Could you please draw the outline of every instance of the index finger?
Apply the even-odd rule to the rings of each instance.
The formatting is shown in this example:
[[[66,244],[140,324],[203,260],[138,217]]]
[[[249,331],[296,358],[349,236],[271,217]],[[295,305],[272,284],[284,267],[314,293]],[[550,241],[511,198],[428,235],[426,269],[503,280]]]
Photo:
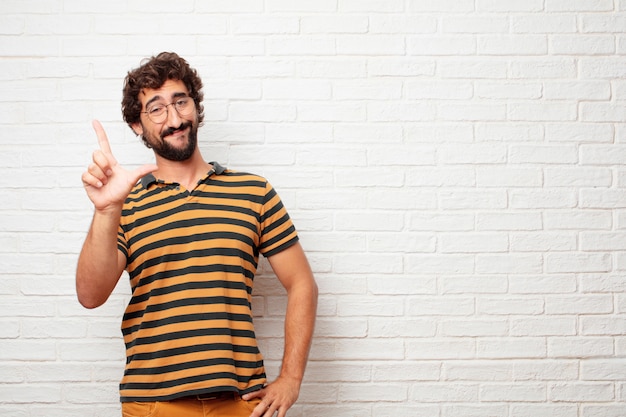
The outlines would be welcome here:
[[[100,149],[108,156],[113,157],[112,153],[107,136],[101,124],[98,120],[93,120],[92,125],[96,133]]]

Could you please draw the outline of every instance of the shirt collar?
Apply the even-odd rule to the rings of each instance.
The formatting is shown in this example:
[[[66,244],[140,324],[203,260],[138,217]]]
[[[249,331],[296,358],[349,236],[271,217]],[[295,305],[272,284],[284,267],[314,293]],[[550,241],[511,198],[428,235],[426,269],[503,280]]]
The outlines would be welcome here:
[[[143,187],[147,189],[151,184],[159,182],[153,174],[150,173],[142,177],[140,181]],[[214,168],[207,174],[210,175],[213,173],[219,175],[223,174],[226,168],[222,166],[217,162],[209,162]]]

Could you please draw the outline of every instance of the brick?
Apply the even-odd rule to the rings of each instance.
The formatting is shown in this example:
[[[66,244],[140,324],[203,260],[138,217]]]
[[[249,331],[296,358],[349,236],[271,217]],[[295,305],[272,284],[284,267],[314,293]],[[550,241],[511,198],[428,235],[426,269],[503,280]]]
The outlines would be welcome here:
[[[440,332],[442,336],[447,337],[495,337],[499,336],[503,337],[509,335],[509,326],[507,322],[503,320],[462,320],[456,321],[446,320],[441,323],[440,328]]]
[[[435,362],[409,361],[405,361],[400,363],[392,362],[381,364],[376,364],[372,366],[372,381],[404,381],[408,382],[421,381],[435,381],[439,380],[441,371],[441,365]]]
[[[409,0],[409,11],[414,13],[427,12],[444,12],[449,13],[453,12],[460,13],[470,12],[475,11],[474,2],[469,0],[444,0],[436,2],[431,2],[427,0]]]
[[[585,405],[582,410],[583,414],[581,415],[584,417],[618,417],[624,414],[624,406],[620,404],[618,405]]]
[[[273,18],[265,16],[240,16],[234,15],[231,21],[232,32],[236,34],[261,34],[265,35],[274,34],[295,34],[299,32],[300,28],[299,21],[293,17],[277,17]]]
[[[435,62],[429,59],[401,57],[403,58],[384,58],[368,57],[368,63],[367,70],[369,75],[379,77],[385,76],[408,77],[434,75],[435,71]]]
[[[571,382],[573,383],[551,384],[548,387],[548,397],[551,401],[566,402],[579,402],[583,401],[606,402],[614,399],[614,389],[612,384],[602,383],[581,383]]]
[[[461,17],[452,15],[450,16],[443,16],[441,24],[443,33],[472,33],[476,34],[493,33],[507,33],[509,29],[509,20],[504,16],[498,16],[494,14],[490,15],[484,14],[477,14],[475,15],[468,15]]]
[[[448,359],[453,360],[474,358],[476,350],[474,341],[470,338],[440,338],[434,339],[426,338],[424,339],[409,339],[407,342],[407,359],[418,360],[437,360]],[[421,391],[421,395],[429,395],[428,391]]]
[[[581,380],[598,381],[623,381],[626,376],[626,367],[622,361],[602,359],[589,359],[581,362]]]
[[[11,384],[7,385],[3,384],[0,388],[0,395],[3,398],[10,399],[7,402],[15,404],[25,404],[44,403],[53,404],[61,401],[61,387],[57,384],[53,385],[49,384],[35,384],[23,385]]]
[[[410,299],[408,302],[408,314],[416,316],[428,315],[443,316],[467,316],[473,313],[475,309],[475,304],[473,298],[453,296],[449,297],[455,303],[443,305],[437,303],[436,298],[432,297],[424,296]]]
[[[458,79],[507,79],[508,66],[500,60],[494,60],[483,57],[480,59],[467,57],[463,59],[456,58],[451,60],[447,59],[442,61],[437,67],[437,74],[443,78]]]
[[[521,83],[514,83],[508,82],[504,83],[486,82],[475,83],[475,95],[480,98],[491,99],[538,99],[542,97],[543,93],[543,86],[539,84]]]
[[[472,55],[476,54],[477,50],[476,40],[472,36],[449,35],[438,36],[426,35],[419,35],[417,36],[412,36],[407,39],[407,51],[408,55],[419,56],[458,55]]]
[[[626,16],[618,14],[591,14],[581,16],[581,27],[583,33],[622,33],[623,29],[626,25]]]
[[[475,384],[463,384],[457,383],[453,384],[449,383],[445,384],[438,384],[421,383],[417,384],[414,384],[410,391],[410,399],[416,402],[422,403],[439,402],[442,397],[453,403],[459,403],[476,402],[479,396],[478,391],[478,386]]]
[[[537,168],[517,168],[509,167],[505,168],[487,167],[479,167],[476,171],[476,185],[479,187],[537,187],[542,185],[542,171]]]
[[[613,179],[612,172],[608,169],[601,168],[561,167],[556,168],[546,168],[545,173],[545,185],[549,187],[607,187],[611,186]]]
[[[409,229],[415,231],[454,231],[473,230],[474,216],[470,214],[456,214],[420,213],[411,215]]]
[[[539,35],[523,35],[524,42],[521,41],[521,35],[501,35],[497,36],[491,35],[486,35],[479,38],[477,48],[477,52],[482,55],[506,55],[517,54],[530,56],[537,55],[545,55],[548,50],[548,45],[546,37]]]
[[[544,303],[542,299],[532,297],[506,298],[496,298],[493,296],[484,296],[477,300],[477,311],[482,314],[495,315],[521,314],[530,315],[536,315],[544,313]]]
[[[526,2],[522,4],[513,0],[507,0],[503,1],[499,0],[478,0],[476,7],[477,11],[482,12],[537,12],[543,10],[543,1],[539,0],[534,0]]]
[[[511,406],[510,413],[510,417],[530,417],[541,416],[562,417],[566,417],[571,416],[578,412],[577,407],[574,405],[548,404],[550,405],[523,403],[525,404],[515,404]]]
[[[581,358],[606,357],[614,354],[614,350],[613,341],[607,337],[603,338],[579,337],[550,337],[548,340],[548,353],[549,357],[578,359]]]
[[[497,191],[468,191],[458,192],[448,191],[439,193],[439,201],[440,207],[450,210],[471,209],[478,209],[491,210],[502,209],[506,207],[506,195],[499,190]]]
[[[581,115],[581,120],[591,122],[626,122],[626,109],[616,107],[610,103],[600,102],[602,103],[581,103],[581,107],[580,111]]]
[[[552,317],[548,319],[544,318],[512,319],[510,325],[510,335],[515,336],[571,336],[576,335],[577,327],[577,323],[575,318],[562,317]]]
[[[592,11],[596,12],[605,11],[610,11],[614,10],[614,5],[612,0],[596,0],[592,1],[584,0],[546,0],[545,10],[549,12],[586,12]]]
[[[466,82],[456,82],[410,81],[404,82],[404,91],[407,98],[412,99],[444,99],[459,100],[470,99],[472,98],[474,89],[472,83]]]
[[[546,270],[550,273],[575,272],[608,272],[611,268],[611,260],[610,255],[599,253],[549,253],[546,258]]]
[[[363,55],[392,56],[405,55],[406,49],[403,37],[388,35],[348,35],[337,38],[336,43],[337,53],[341,55]]]
[[[413,337],[431,337],[435,336],[436,330],[436,326],[432,321],[421,319],[410,319],[394,320],[391,324],[387,318],[382,318],[373,317],[368,320],[368,334],[370,337],[381,338],[388,337],[392,338]]]
[[[518,338],[498,339],[486,338],[477,340],[476,356],[479,358],[524,359],[544,358],[546,354],[546,343],[544,338],[524,337]]]
[[[303,16],[300,20],[300,24],[301,32],[306,34],[345,33],[349,33],[353,34],[358,33],[366,33],[368,30],[368,19],[364,16],[348,16],[344,14],[342,15],[315,15]]]
[[[571,208],[575,207],[578,201],[578,197],[573,191],[556,189],[553,188],[540,191],[530,191],[514,190],[509,194],[510,206],[515,209],[544,208],[556,209],[563,208]]]
[[[372,233],[367,236],[367,246],[370,251],[375,252],[403,252],[407,253],[424,252],[435,252],[436,248],[436,241],[435,236],[431,234],[409,233],[398,234],[393,232],[384,232],[382,233]]]
[[[579,372],[577,360],[556,360],[530,359],[528,360],[513,361],[513,379],[519,381],[567,381],[577,379]]]
[[[463,253],[506,252],[509,246],[509,240],[507,236],[503,234],[489,233],[464,233],[460,234],[440,234],[439,245],[439,249],[441,253]]]
[[[377,34],[391,34],[396,33],[419,34],[436,33],[438,24],[436,17],[431,15],[413,14],[404,13],[406,14],[369,14],[369,32]],[[345,21],[345,16],[341,18]]]
[[[608,82],[601,81],[586,82],[550,82],[545,84],[545,93],[544,95],[546,99],[563,100],[610,100],[611,94],[611,86]]]
[[[600,190],[596,189],[582,189],[580,195],[580,204],[581,208],[590,209],[605,208],[609,209],[626,208],[626,199],[624,195],[620,190],[612,189],[604,189]]]
[[[263,12],[263,0],[239,0],[236,4],[228,1],[229,0],[207,0],[195,6],[195,11],[202,13],[240,13]]]
[[[563,233],[552,233],[543,231],[542,233],[515,233],[510,235],[510,250],[513,252],[535,252],[539,251],[543,252],[556,251],[572,251],[577,249],[577,239],[575,235]]]
[[[550,50],[556,55],[610,55],[615,53],[616,47],[615,38],[612,36],[598,36],[562,35],[555,35],[550,40]]]
[[[265,6],[267,11],[274,12],[333,12],[337,10],[337,0],[322,0],[314,2],[294,2],[287,0],[265,0]]]
[[[580,76],[585,79],[606,79],[623,78],[626,73],[626,69],[613,57],[604,57],[584,58],[584,57],[580,59]]]
[[[339,6],[338,8],[340,12],[368,12],[379,13],[404,12],[404,0],[339,0]]]
[[[443,294],[460,294],[473,293],[496,294],[503,294],[507,292],[508,286],[507,280],[497,275],[488,276],[480,274],[482,275],[470,276],[444,276],[439,279],[439,286]]]
[[[349,80],[333,82],[333,97],[338,100],[387,100],[400,99],[402,95],[402,84],[398,81],[366,80]]]
[[[547,33],[577,33],[577,20],[575,15],[561,14],[535,13],[530,14],[519,14],[511,15],[511,22],[510,24],[512,33],[521,34],[530,33],[528,34]]]
[[[506,384],[487,384],[481,385],[479,394],[481,401],[490,402],[534,402],[545,401],[546,397],[546,390],[544,384],[534,383],[526,383],[522,384],[518,383],[514,385]]]
[[[466,274],[474,272],[474,256],[470,255],[447,254],[445,255],[406,255],[406,261],[405,272],[425,274],[434,273],[445,273]]]
[[[571,58],[563,57],[555,58],[551,57],[547,58],[535,58],[521,59],[511,63],[511,78],[516,79],[563,79],[576,78],[578,73],[578,67],[576,61]],[[592,79],[597,77],[588,77]]]

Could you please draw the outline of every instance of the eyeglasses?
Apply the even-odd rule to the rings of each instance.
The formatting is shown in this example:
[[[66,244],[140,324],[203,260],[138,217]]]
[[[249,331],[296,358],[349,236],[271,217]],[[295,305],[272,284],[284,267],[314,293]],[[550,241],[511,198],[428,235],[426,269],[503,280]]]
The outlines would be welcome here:
[[[168,106],[173,106],[180,116],[189,116],[193,111],[195,106],[192,98],[188,97],[182,97],[169,104],[157,103],[151,105],[146,109],[148,110],[140,113],[146,113],[151,121],[157,124],[165,122],[168,116]]]

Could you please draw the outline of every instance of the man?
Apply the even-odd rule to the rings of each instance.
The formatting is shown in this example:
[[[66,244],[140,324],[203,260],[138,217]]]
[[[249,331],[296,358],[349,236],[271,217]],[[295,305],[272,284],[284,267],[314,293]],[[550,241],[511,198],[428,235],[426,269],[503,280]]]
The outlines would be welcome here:
[[[87,308],[96,308],[106,302],[125,268],[129,273],[132,296],[121,325],[127,352],[126,368],[119,388],[124,416],[202,416],[283,417],[297,399],[305,368],[314,327],[317,298],[317,287],[293,225],[278,195],[266,180],[259,176],[229,170],[214,162],[206,163],[197,146],[197,131],[203,120],[202,83],[196,71],[175,53],[162,53],[127,74],[125,81],[122,105],[123,119],[155,154],[156,164],[143,166],[131,171],[122,168],[112,154],[106,134],[98,121],[92,123],[100,145],[82,179],[86,191],[95,208],[92,222],[78,260],[76,282],[78,300]],[[274,382],[267,383],[262,358],[256,343],[251,311],[251,295],[259,254],[266,256],[273,270],[287,292],[288,299],[285,323],[285,347],[280,374]]]

